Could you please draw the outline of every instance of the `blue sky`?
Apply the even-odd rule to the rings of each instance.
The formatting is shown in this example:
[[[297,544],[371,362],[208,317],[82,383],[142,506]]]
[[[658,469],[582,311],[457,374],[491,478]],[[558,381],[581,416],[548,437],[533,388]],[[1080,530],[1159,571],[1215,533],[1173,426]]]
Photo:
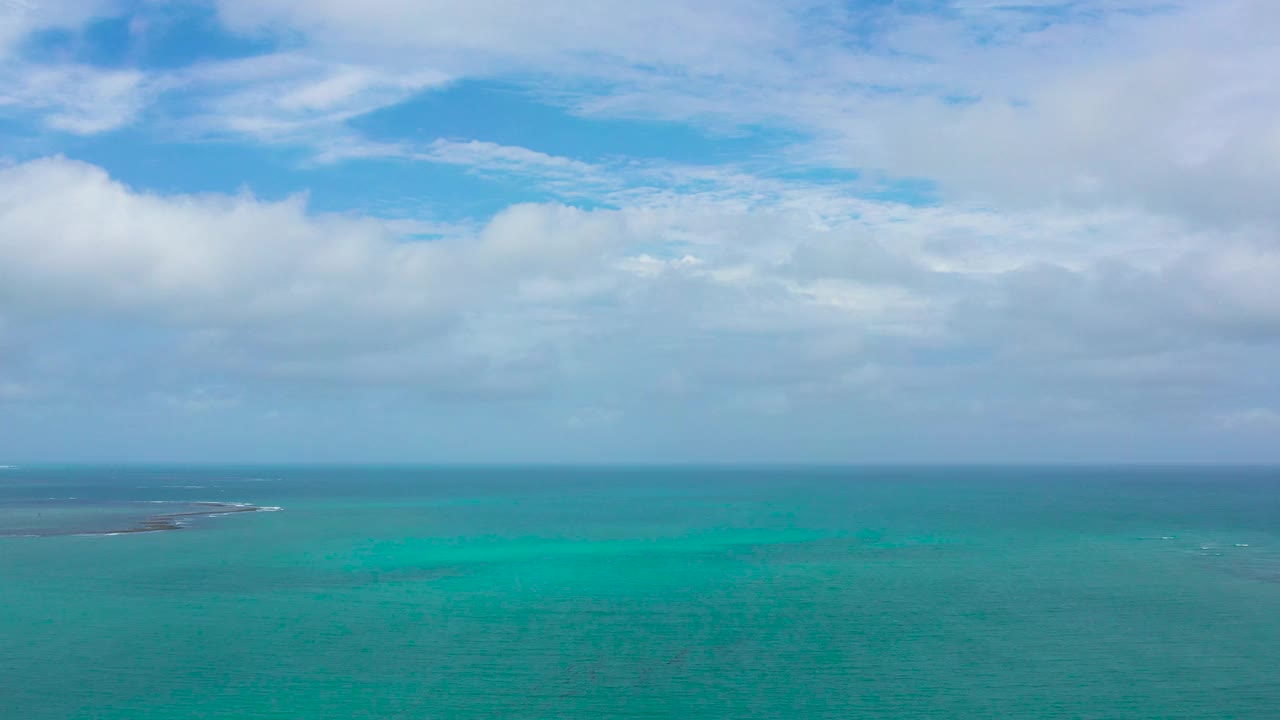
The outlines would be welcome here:
[[[1280,461],[1280,232],[1280,49],[1280,9],[1263,0],[1198,3],[1161,0],[687,0],[512,3],[501,0],[178,0],[0,0],[0,461],[732,461],[737,462]]]

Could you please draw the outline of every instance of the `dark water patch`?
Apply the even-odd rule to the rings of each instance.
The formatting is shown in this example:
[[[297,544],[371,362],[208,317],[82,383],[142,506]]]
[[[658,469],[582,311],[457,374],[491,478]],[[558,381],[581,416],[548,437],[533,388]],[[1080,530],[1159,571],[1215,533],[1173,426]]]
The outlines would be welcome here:
[[[246,503],[208,502],[199,502],[187,504],[198,508],[194,510],[156,514],[144,519],[135,526],[119,530],[85,534],[121,534],[166,531],[183,529],[189,519],[201,517],[213,517],[232,514],[269,511],[275,511],[281,509],[274,507],[261,507]]]
[[[196,597],[214,595],[243,598],[248,597],[261,598],[278,594],[297,596],[339,595],[362,591],[376,591],[379,587],[389,592],[441,581],[472,576],[476,569],[453,566],[434,566],[391,570],[365,569],[345,569],[329,567],[287,566],[263,564],[244,572],[234,573],[209,572],[207,567],[197,565],[141,570],[121,575],[119,586],[133,595],[157,597]]]
[[[96,501],[69,497],[29,501],[9,502],[0,507],[0,537],[108,536],[171,531],[187,528],[197,519],[236,514],[277,511],[281,508],[234,502],[208,501],[189,502],[177,501]]]

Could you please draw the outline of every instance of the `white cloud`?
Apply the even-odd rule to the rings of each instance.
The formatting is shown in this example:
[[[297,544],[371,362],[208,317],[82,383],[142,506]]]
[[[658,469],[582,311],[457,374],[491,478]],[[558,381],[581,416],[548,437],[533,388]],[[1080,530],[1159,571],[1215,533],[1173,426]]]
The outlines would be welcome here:
[[[244,195],[157,194],[123,185],[95,166],[54,158],[0,167],[0,305],[6,388],[56,388],[61,399],[135,386],[166,409],[256,410],[252,387],[283,393],[293,385],[388,388],[379,411],[418,399],[544,397],[553,425],[630,432],[662,411],[727,425],[737,416],[887,419],[935,429],[959,417],[992,435],[1043,426],[1115,437],[1158,421],[1203,429],[1206,417],[1227,429],[1265,425],[1280,397],[1271,367],[1280,359],[1280,213],[1280,95],[1265,69],[1280,65],[1274,42],[1280,11],[1260,0],[1200,4],[1109,0],[1082,2],[957,2],[928,14],[901,3],[875,9],[814,2],[520,3],[375,0],[365,3],[220,0],[220,15],[238,32],[290,38],[290,51],[161,71],[113,70],[3,58],[0,105],[65,132],[92,134],[163,116],[151,131],[309,147],[318,161],[406,159],[516,176],[566,203],[529,204],[444,227],[444,238],[423,242],[410,236],[435,223],[316,212],[303,194],[275,203]],[[716,130],[766,127],[792,139],[785,148],[713,167],[619,157],[591,162],[482,138],[368,139],[349,120],[461,79],[510,77],[580,114],[670,119]],[[108,6],[69,6],[65,19],[44,11],[0,17],[0,48],[42,27],[78,27]],[[879,181],[904,175],[937,183],[941,202],[931,206],[867,199]],[[863,171],[845,186],[806,172],[833,168]],[[113,362],[94,363],[105,345],[120,350]]]
[[[184,413],[204,413],[221,411],[237,407],[242,403],[242,399],[235,394],[219,388],[203,387],[194,387],[179,393],[154,393],[153,397],[156,402]]]
[[[599,406],[592,406],[579,409],[571,414],[565,421],[567,427],[574,430],[587,430],[615,425],[621,420],[622,414],[617,410],[612,408]]]
[[[1252,408],[1244,410],[1222,414],[1216,418],[1218,426],[1229,431],[1272,431],[1280,429],[1280,414],[1268,408]]]
[[[294,52],[262,55],[236,60],[204,63],[176,71],[166,76],[168,83],[189,95],[196,110],[179,120],[191,133],[245,136],[261,141],[286,142],[324,146],[341,132],[342,124],[351,118],[403,100],[425,89],[442,86],[451,79],[447,74],[427,68],[397,69],[332,61]]]
[[[119,5],[118,0],[4,0],[0,5],[0,62],[13,51],[15,46],[31,33],[38,30],[55,29],[73,29],[94,18],[107,15]]]
[[[77,30],[91,20],[106,16],[119,9],[117,0],[10,0],[0,5],[0,112],[31,113],[43,118],[44,125],[55,130],[85,135],[121,127],[133,121],[155,95],[152,82],[144,73],[133,70],[108,70],[70,62],[28,63],[20,57],[20,47],[33,33],[51,30]]]
[[[1109,218],[1031,212],[988,218],[983,210],[927,208],[830,198],[836,208],[850,202],[860,211],[817,227],[781,193],[772,205],[741,206],[729,196],[588,212],[560,205],[514,205],[477,229],[426,242],[400,239],[400,225],[373,218],[312,213],[303,197],[268,203],[249,196],[158,196],[130,190],[91,165],[49,158],[0,170],[0,279],[18,308],[46,308],[90,316],[123,313],[191,333],[192,348],[234,359],[237,349],[310,356],[316,347],[346,358],[354,369],[384,378],[413,377],[399,365],[454,367],[438,357],[542,357],[557,342],[596,332],[670,333],[668,343],[696,345],[689,333],[801,337],[815,349],[906,343],[929,347],[978,344],[989,349],[1084,356],[1157,352],[1191,343],[1269,343],[1280,336],[1280,250],[1246,235],[1210,235],[1125,215]],[[317,361],[292,358],[280,365],[314,373]]]
[[[8,401],[30,407],[132,393],[158,400],[138,412],[248,414],[315,401],[315,394],[388,387],[369,411],[388,418],[406,403],[543,399],[544,413],[602,433],[633,433],[669,412],[714,423],[772,424],[788,417],[869,417],[920,428],[951,416],[998,434],[1016,428],[1111,434],[1156,421],[1197,427],[1224,405],[1280,401],[1269,367],[1277,360],[1280,314],[1268,287],[1280,286],[1272,254],[1246,238],[1204,234],[1126,215],[1078,220],[1074,214],[1009,213],[995,221],[977,209],[920,208],[829,196],[822,225],[791,205],[788,191],[744,207],[729,194],[588,212],[556,204],[513,206],[478,226],[434,241],[405,240],[398,233],[417,225],[309,211],[304,197],[269,203],[246,195],[154,195],[128,188],[91,165],[48,158],[0,169],[0,285],[6,322],[4,383],[47,390]],[[1162,246],[1165,254],[1097,256],[1066,250],[1100,240],[1116,248]],[[937,248],[934,242],[967,226],[966,242]],[[314,388],[308,400],[280,396],[298,385]],[[831,209],[847,203],[861,210],[839,220]],[[1012,255],[1005,232],[1016,227],[1022,241]],[[1141,229],[1172,233],[1168,238],[1130,236]]]
[[[27,66],[5,73],[0,69],[0,80],[7,80],[0,89],[0,108],[8,107],[41,113],[47,126],[56,130],[85,135],[93,134],[127,125],[145,108],[153,89],[149,88],[144,74],[136,71],[111,71],[73,65],[35,67]]]
[[[95,317],[122,315],[192,334],[189,349],[261,369],[330,376],[344,367],[353,376],[408,380],[416,375],[465,372],[465,360],[496,365],[528,355],[527,345],[557,332],[555,323],[539,315],[598,291],[610,281],[590,274],[630,233],[628,218],[615,213],[589,213],[560,206],[516,206],[498,215],[476,236],[427,242],[400,242],[389,225],[374,219],[308,214],[303,197],[272,203],[245,196],[157,196],[136,192],[115,182],[94,166],[53,158],[0,170],[0,280],[16,309]],[[502,318],[516,311],[534,322],[526,326]]]
[[[718,2],[586,3],[563,0],[541,3],[375,0],[365,3],[219,0],[220,17],[235,31],[288,37],[291,51],[147,74],[72,66],[10,65],[10,88],[0,103],[44,114],[50,127],[88,134],[134,122],[149,102],[167,92],[189,99],[173,119],[182,130],[305,145],[328,161],[365,154],[416,154],[448,162],[498,159],[494,147],[467,147],[469,140],[425,148],[366,142],[345,125],[350,119],[463,78],[518,76],[547,98],[583,112],[663,118],[710,126],[770,126],[800,134],[785,158],[937,181],[946,198],[981,201],[1003,208],[1061,205],[1098,210],[1137,208],[1217,227],[1246,221],[1280,223],[1272,199],[1280,189],[1280,96],[1264,69],[1280,64],[1273,38],[1280,25],[1280,14],[1268,0],[1228,0],[1212,3],[1099,0],[958,3],[928,14],[903,5],[856,9],[829,3]],[[38,11],[12,13],[12,34],[58,24],[72,27],[110,9],[110,4],[80,4],[63,18],[41,4]]]
[[[32,389],[22,383],[0,381],[0,402],[8,401],[21,400],[27,398],[33,394]]]
[[[699,65],[710,71],[753,60],[753,53],[767,52],[786,43],[794,23],[783,6],[762,0],[688,2],[684,0],[663,0],[642,4],[613,0],[590,2],[551,0],[534,5],[502,0],[373,0],[355,5],[339,1],[267,0],[261,2],[219,0],[218,9],[230,27],[247,32],[301,32],[326,53],[355,49],[377,53],[409,52],[447,72],[509,70],[516,64],[539,69],[572,61],[581,71],[601,63],[652,63],[685,67]]]
[[[765,124],[816,134],[817,143],[791,147],[794,156],[814,162],[937,180],[948,196],[1028,207],[1054,203],[1099,208],[1134,206],[1214,224],[1256,218],[1274,222],[1280,147],[1280,95],[1263,69],[1280,64],[1273,41],[1280,19],[1266,0],[1230,0],[1222,3],[1108,2],[968,4],[960,14],[913,13],[894,8],[843,14],[824,4],[762,10],[679,3],[679,11],[700,18],[655,39],[645,31],[668,6],[653,7],[654,17],[618,23],[616,8],[575,5],[536,9],[537,19],[484,4],[382,2],[357,20],[346,6],[280,1],[252,13],[231,1],[227,13],[253,28],[279,22],[315,35],[318,51],[331,52],[338,38],[359,44],[380,31],[422,26],[460,28],[455,37],[417,32],[400,37],[397,56],[460,61],[450,72],[460,76],[499,73],[517,63],[521,72],[541,72],[540,89],[581,112],[664,118],[710,124]],[[697,28],[703,37],[687,43],[679,28]],[[1031,7],[1053,7],[1051,15],[1027,15]],[[575,60],[584,54],[596,60],[584,66]]]

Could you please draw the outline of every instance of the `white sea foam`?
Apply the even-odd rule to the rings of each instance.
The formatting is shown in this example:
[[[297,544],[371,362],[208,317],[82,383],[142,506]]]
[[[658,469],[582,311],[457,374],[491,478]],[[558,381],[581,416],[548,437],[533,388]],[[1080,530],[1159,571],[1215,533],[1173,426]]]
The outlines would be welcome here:
[[[1249,547],[1249,544],[1245,543],[1238,543],[1234,546],[1240,548],[1244,548]]]
[[[246,502],[161,500],[146,500],[139,503],[162,505],[175,505],[182,509],[171,512],[159,510],[136,527],[128,530],[119,530],[107,532],[95,532],[71,533],[75,536],[86,537],[100,537],[133,534],[147,534],[188,527],[195,524],[198,518],[214,518],[232,514],[255,512],[277,512],[284,509],[279,506],[260,506]],[[2,537],[45,537],[34,533],[33,535],[5,535]],[[194,508],[204,507],[206,511],[190,510]],[[48,500],[59,500],[52,497]]]

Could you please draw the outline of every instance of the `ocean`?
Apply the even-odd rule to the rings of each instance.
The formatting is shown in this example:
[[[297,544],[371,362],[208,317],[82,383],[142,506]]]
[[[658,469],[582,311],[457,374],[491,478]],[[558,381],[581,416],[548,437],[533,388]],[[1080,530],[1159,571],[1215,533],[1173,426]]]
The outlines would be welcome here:
[[[1280,718],[1280,469],[1234,467],[740,468],[727,467],[273,467],[23,467],[0,470],[0,720],[377,719],[775,718],[1205,720]]]

